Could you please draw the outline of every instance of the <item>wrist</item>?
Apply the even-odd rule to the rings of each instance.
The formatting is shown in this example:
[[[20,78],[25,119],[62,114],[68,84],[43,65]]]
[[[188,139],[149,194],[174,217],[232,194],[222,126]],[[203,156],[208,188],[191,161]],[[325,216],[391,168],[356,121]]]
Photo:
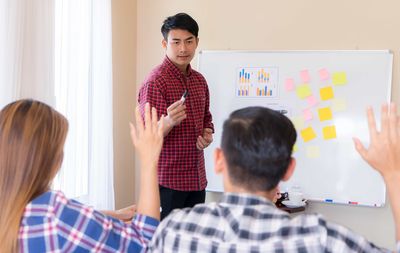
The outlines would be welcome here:
[[[384,180],[387,185],[393,184],[397,185],[400,181],[400,171],[396,171],[391,173],[386,173],[383,177]]]

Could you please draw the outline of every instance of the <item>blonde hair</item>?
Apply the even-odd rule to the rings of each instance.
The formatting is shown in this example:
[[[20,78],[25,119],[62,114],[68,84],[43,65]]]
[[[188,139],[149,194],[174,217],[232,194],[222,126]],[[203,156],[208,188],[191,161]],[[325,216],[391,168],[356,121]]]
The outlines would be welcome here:
[[[48,190],[54,177],[60,168],[63,156],[63,148],[68,128],[68,123],[65,117],[47,105],[38,101],[25,99],[14,102],[4,107],[0,112],[0,206],[1,210],[0,221],[0,252],[16,252],[18,249],[18,234],[22,215],[27,204],[33,199]]]

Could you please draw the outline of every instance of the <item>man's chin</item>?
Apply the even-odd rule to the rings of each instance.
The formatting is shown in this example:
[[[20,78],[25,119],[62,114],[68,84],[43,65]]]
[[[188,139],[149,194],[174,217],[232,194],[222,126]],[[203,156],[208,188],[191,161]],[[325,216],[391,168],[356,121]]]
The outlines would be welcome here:
[[[186,65],[190,63],[190,59],[188,58],[182,59],[184,58],[181,58],[177,59],[177,62],[181,65]]]
[[[190,61],[185,60],[181,60],[179,59],[175,61],[175,65],[184,66],[186,66],[190,64]]]

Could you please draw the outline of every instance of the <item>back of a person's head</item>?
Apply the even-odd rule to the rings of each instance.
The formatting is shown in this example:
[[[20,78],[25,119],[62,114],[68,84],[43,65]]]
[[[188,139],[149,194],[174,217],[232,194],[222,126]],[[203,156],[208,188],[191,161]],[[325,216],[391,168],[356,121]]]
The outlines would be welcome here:
[[[224,122],[222,135],[221,146],[227,162],[230,179],[233,184],[243,187],[251,191],[268,191],[276,187],[284,175],[287,169],[291,159],[292,150],[297,136],[296,131],[292,123],[287,117],[276,111],[262,107],[247,107],[233,112],[228,119]]]
[[[165,40],[167,40],[170,30],[177,29],[185,30],[193,34],[197,39],[198,35],[199,28],[197,23],[192,17],[185,13],[179,13],[175,15],[168,17],[165,19],[161,28],[161,32]]]
[[[0,205],[2,210],[0,217],[0,242],[1,252],[16,252],[17,246],[18,231],[22,214],[26,205],[33,199],[48,190],[52,181],[58,170],[61,164],[63,155],[63,149],[68,127],[67,121],[63,116],[47,105],[38,101],[24,99],[6,105],[0,112]]]

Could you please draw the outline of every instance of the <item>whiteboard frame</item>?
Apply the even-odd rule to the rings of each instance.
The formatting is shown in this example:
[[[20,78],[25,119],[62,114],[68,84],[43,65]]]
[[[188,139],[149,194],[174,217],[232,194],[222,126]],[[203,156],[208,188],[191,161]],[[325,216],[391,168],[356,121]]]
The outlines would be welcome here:
[[[388,78],[388,82],[386,97],[387,102],[391,101],[391,97],[393,72],[393,52],[387,48],[382,50],[203,50],[199,52],[199,56],[197,62],[197,67],[200,72],[203,71],[199,68],[201,68],[202,55],[207,54],[236,54],[240,53],[251,54],[255,54],[259,53],[266,54],[273,54],[302,53],[356,53],[373,53],[390,54],[390,63],[388,71],[389,71],[390,75]],[[384,199],[382,205],[373,205],[361,203],[357,203],[357,205],[362,206],[369,206],[381,207],[385,205],[386,199],[386,189],[384,189]],[[329,202],[322,199],[314,199],[311,201],[323,202],[330,203],[351,205],[351,203],[346,203],[338,201],[331,201]],[[213,188],[212,186],[208,185],[206,190],[212,192],[223,192],[219,189]]]

